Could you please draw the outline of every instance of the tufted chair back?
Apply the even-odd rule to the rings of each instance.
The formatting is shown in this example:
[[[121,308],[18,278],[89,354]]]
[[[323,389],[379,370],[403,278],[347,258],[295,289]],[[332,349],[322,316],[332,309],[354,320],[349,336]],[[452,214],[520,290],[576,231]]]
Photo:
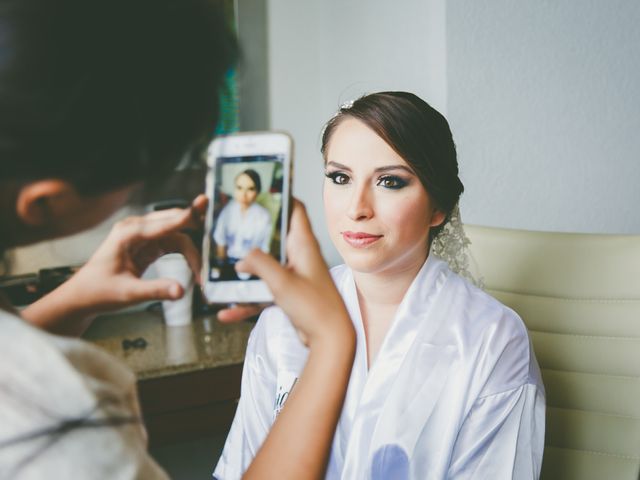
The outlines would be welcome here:
[[[636,480],[640,479],[640,236],[593,235],[522,231],[466,225],[474,269],[483,277],[486,290],[521,316],[528,328],[542,373],[547,395],[547,414],[545,449],[541,479],[586,480],[597,479]]]

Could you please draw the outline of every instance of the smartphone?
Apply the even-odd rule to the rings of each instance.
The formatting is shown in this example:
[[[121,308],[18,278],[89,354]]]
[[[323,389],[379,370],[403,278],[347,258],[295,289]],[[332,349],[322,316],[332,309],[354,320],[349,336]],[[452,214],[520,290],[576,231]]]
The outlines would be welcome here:
[[[205,189],[209,200],[203,243],[203,269],[202,274],[204,295],[209,303],[261,303],[273,301],[273,297],[267,285],[258,277],[235,271],[235,264],[254,248],[260,249],[276,258],[283,265],[286,261],[286,235],[288,228],[292,164],[292,141],[289,135],[279,132],[252,132],[221,136],[214,140],[207,150],[208,170]]]

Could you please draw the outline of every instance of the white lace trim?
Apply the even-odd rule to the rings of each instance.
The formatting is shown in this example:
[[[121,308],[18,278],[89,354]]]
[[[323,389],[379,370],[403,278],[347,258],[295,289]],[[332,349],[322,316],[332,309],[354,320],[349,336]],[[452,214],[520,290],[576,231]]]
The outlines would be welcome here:
[[[452,271],[466,278],[480,288],[484,288],[484,283],[483,278],[479,275],[474,275],[471,270],[470,261],[470,254],[468,248],[471,242],[466,235],[461,218],[459,206],[457,204],[451,213],[449,219],[441,231],[434,239],[431,246],[431,252],[446,262],[447,262]]]

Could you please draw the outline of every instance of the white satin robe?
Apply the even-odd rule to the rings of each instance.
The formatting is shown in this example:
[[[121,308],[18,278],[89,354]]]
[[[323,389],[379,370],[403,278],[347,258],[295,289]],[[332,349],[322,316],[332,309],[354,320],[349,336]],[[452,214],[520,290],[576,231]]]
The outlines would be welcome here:
[[[344,406],[334,439],[326,478],[350,480],[429,479],[538,479],[542,460],[545,419],[545,396],[539,370],[523,323],[517,314],[451,271],[446,263],[431,255],[408,290],[372,366],[368,368],[364,334],[353,276],[349,268],[343,265],[333,269],[332,274],[349,310],[357,332],[357,349]],[[214,475],[219,480],[238,479],[247,468],[262,443],[306,361],[307,353],[283,312],[274,306],[263,313],[250,338],[243,373],[241,397],[233,424]]]

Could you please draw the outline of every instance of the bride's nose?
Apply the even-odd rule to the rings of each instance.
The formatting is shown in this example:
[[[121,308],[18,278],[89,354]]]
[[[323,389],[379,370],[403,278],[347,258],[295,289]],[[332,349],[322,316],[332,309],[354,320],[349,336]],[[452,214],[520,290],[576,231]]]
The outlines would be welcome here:
[[[372,217],[374,212],[370,189],[365,185],[354,188],[352,191],[353,192],[350,198],[347,213],[352,220],[365,220]]]

